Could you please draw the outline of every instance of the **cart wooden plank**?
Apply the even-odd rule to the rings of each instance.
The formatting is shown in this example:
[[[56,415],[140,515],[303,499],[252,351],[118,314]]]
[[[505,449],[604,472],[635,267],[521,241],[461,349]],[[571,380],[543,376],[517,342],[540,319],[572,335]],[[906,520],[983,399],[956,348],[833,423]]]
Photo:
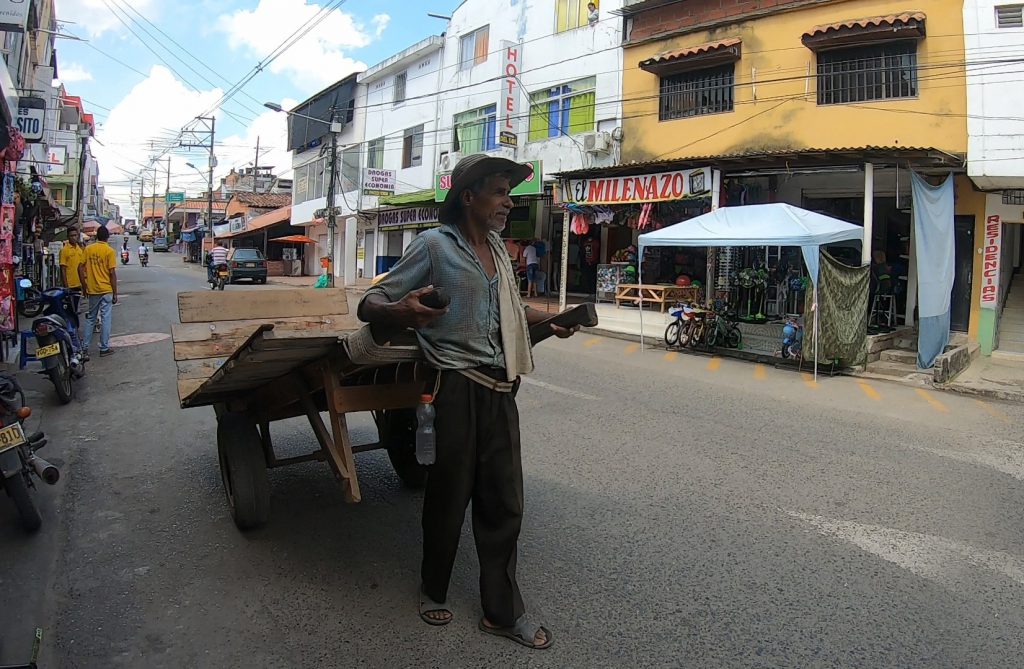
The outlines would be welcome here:
[[[295,317],[289,318],[233,320],[203,323],[172,324],[172,338],[175,343],[197,342],[222,339],[232,337],[248,337],[259,325],[270,324],[274,325],[274,337],[283,337],[321,336],[356,330],[361,324],[354,314],[334,314]]]
[[[235,320],[269,320],[282,318],[305,317],[349,313],[345,288],[304,289],[271,289],[256,291],[208,291],[182,292],[178,294],[179,320],[182,324]]]

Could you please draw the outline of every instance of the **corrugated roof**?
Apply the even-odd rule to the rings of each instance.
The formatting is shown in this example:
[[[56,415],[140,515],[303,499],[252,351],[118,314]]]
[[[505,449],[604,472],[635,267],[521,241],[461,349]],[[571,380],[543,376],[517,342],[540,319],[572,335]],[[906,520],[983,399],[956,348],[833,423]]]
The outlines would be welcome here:
[[[233,194],[232,199],[236,199],[243,204],[258,208],[276,209],[282,207],[291,205],[292,195],[288,193],[260,193],[238,192]]]
[[[669,51],[658,54],[640,63],[640,67],[671,62],[679,59],[684,58],[728,48],[741,44],[741,38],[730,38],[726,39],[702,44],[678,50]]]
[[[829,24],[815,26],[803,34],[804,38],[816,36],[845,29],[868,28],[874,27],[906,25],[912,21],[923,21],[927,19],[925,13],[918,11],[907,11],[902,13],[851,20]]]

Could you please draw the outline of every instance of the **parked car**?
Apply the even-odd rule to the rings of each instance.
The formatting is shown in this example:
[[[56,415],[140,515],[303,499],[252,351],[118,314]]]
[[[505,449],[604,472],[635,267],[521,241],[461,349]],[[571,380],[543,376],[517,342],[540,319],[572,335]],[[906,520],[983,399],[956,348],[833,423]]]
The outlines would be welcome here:
[[[169,251],[168,240],[169,239],[165,236],[162,235],[154,237],[153,242],[153,251],[155,252],[159,251],[168,252]]]
[[[233,283],[241,279],[250,279],[255,283],[265,284],[267,280],[267,263],[261,251],[253,248],[237,248],[230,251],[228,261],[230,276],[230,281]]]

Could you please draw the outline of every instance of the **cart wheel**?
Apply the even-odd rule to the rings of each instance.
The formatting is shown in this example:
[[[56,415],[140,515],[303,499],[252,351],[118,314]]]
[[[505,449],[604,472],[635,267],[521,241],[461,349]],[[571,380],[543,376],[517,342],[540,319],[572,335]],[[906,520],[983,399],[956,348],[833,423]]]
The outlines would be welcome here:
[[[270,494],[266,463],[261,440],[254,421],[242,413],[225,413],[218,418],[217,440],[221,475],[229,507],[236,526],[243,530],[255,528],[265,524],[269,516]]]
[[[414,489],[425,487],[428,469],[416,462],[415,447],[416,418],[414,410],[409,409],[383,411],[378,427],[381,443],[385,445],[392,465],[396,473],[406,487]]]

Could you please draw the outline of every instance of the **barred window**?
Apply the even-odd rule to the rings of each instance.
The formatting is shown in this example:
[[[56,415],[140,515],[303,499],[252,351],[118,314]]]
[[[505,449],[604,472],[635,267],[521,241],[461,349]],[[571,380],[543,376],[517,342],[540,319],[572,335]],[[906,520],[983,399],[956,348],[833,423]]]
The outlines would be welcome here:
[[[910,41],[818,52],[817,79],[818,90],[817,103],[823,105],[913,97],[918,95],[917,52],[917,41]]]
[[[659,117],[661,121],[733,111],[734,101],[734,63],[722,66],[686,72],[661,78],[660,85]]]
[[[1002,193],[1002,203],[1008,205],[1024,205],[1024,190],[1018,190],[1004,190]]]

